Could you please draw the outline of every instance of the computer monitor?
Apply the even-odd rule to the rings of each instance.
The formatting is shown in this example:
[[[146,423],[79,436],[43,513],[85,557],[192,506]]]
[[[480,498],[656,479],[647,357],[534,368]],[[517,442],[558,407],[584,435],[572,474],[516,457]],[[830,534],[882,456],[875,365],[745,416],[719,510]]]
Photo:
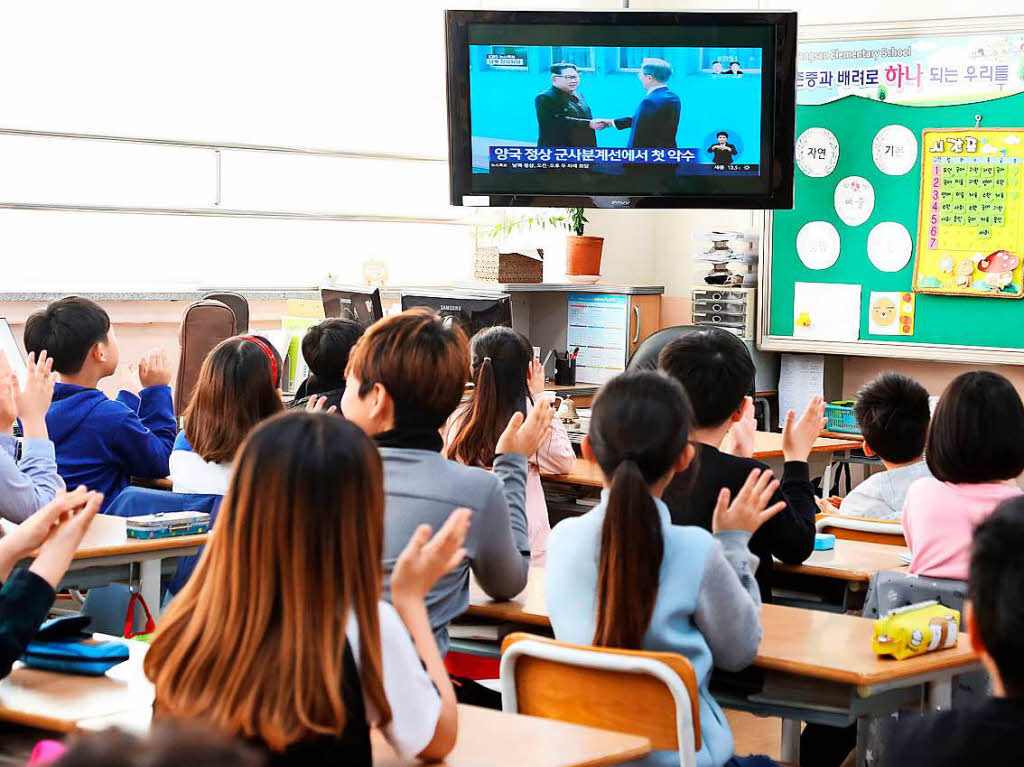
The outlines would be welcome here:
[[[13,372],[17,375],[20,385],[24,387],[27,374],[27,366],[20,347],[7,319],[0,317],[0,349],[4,353]]]
[[[340,318],[354,320],[366,328],[384,317],[379,289],[373,289],[371,293],[366,286],[358,287],[336,286],[332,288],[321,288],[321,296],[326,318]]]
[[[444,317],[458,323],[469,338],[482,329],[494,326],[503,326],[512,327],[512,309],[510,295],[477,295],[466,293],[425,291],[421,293],[403,293],[401,301],[403,310],[421,306],[431,308]]]

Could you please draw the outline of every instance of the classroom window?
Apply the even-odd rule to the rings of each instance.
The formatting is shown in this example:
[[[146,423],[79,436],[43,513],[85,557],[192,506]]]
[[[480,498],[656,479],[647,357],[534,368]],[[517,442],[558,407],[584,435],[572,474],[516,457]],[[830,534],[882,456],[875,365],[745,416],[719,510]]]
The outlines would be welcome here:
[[[618,50],[618,70],[628,72],[638,72],[645,58],[664,58],[665,54],[664,48],[659,47],[653,48],[623,47]]]
[[[551,46],[551,58],[552,64],[557,63],[566,62],[574,65],[580,71],[595,71],[595,57],[593,47],[577,46]]]

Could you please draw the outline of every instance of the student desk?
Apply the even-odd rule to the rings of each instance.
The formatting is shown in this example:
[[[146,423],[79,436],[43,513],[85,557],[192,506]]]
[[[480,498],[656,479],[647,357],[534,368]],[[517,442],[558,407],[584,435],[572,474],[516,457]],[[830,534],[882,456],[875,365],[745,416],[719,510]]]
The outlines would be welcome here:
[[[830,467],[833,455],[837,453],[847,453],[852,450],[860,448],[863,443],[861,439],[852,435],[849,439],[840,439],[829,437],[819,437],[812,448],[809,462],[813,469],[819,467],[825,474]],[[768,464],[780,479],[783,465],[782,434],[767,432],[756,432],[753,457]],[[601,477],[598,465],[579,457],[572,473],[561,475],[541,475],[545,480],[569,484],[597,487],[601,487]]]
[[[847,726],[863,716],[888,714],[926,699],[931,709],[949,708],[954,676],[982,668],[965,635],[961,633],[957,647],[902,661],[878,658],[872,651],[873,621],[854,616],[768,604],[762,606],[763,638],[752,666],[765,670],[764,688],[753,692],[722,691],[713,681],[713,691],[722,706],[783,719],[782,762],[799,763],[800,722],[817,722],[834,726]],[[471,587],[468,616],[499,621],[527,631],[550,627],[544,595],[545,573],[542,568],[531,568],[527,590],[510,602],[493,602],[474,583]]]
[[[142,666],[149,645],[129,640],[130,658],[101,677],[75,676],[31,669],[18,662],[8,678],[0,682],[0,719],[39,729],[65,733],[77,730],[97,730],[115,726],[141,734],[147,732],[152,721],[153,687],[145,677]],[[646,756],[650,751],[649,741],[645,738],[543,719],[459,705],[459,736],[455,749],[444,763],[453,767],[474,767],[481,764],[508,765],[530,764],[545,767],[602,767]],[[398,758],[379,733],[373,732],[374,765],[394,767],[415,763]]]
[[[785,564],[775,561],[773,573],[773,590],[784,591],[791,589],[803,593],[809,592],[822,595],[843,612],[861,607],[868,583],[873,575],[880,570],[904,570],[907,566],[909,550],[905,547],[893,545],[844,539],[837,539],[833,550],[814,551],[804,563],[797,565]],[[807,603],[786,599],[786,603],[812,606]]]

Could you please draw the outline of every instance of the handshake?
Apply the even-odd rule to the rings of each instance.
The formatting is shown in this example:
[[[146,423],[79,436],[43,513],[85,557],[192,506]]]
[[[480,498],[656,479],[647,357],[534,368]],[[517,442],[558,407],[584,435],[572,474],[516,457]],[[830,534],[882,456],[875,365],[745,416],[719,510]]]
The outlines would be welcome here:
[[[590,128],[594,130],[601,130],[609,127],[613,127],[615,121],[612,119],[603,118],[599,119],[590,119],[589,124]]]

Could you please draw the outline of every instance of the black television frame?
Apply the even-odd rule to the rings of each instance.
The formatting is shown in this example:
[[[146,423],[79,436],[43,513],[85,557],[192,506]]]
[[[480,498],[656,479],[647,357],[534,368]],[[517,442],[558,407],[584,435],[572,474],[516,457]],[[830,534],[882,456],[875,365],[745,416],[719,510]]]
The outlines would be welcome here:
[[[481,206],[508,207],[572,207],[617,209],[638,208],[670,208],[792,209],[794,200],[797,13],[788,11],[744,12],[695,12],[614,10],[610,11],[531,11],[447,10],[446,17],[447,82],[450,200],[453,206],[465,206],[464,197],[479,197]],[[587,195],[496,193],[476,194],[472,189],[471,131],[469,109],[469,24],[633,25],[723,25],[723,16],[733,23],[773,26],[775,47],[773,89],[769,99],[774,106],[768,155],[762,158],[761,166],[770,170],[767,192],[730,195],[726,194],[648,195]]]

